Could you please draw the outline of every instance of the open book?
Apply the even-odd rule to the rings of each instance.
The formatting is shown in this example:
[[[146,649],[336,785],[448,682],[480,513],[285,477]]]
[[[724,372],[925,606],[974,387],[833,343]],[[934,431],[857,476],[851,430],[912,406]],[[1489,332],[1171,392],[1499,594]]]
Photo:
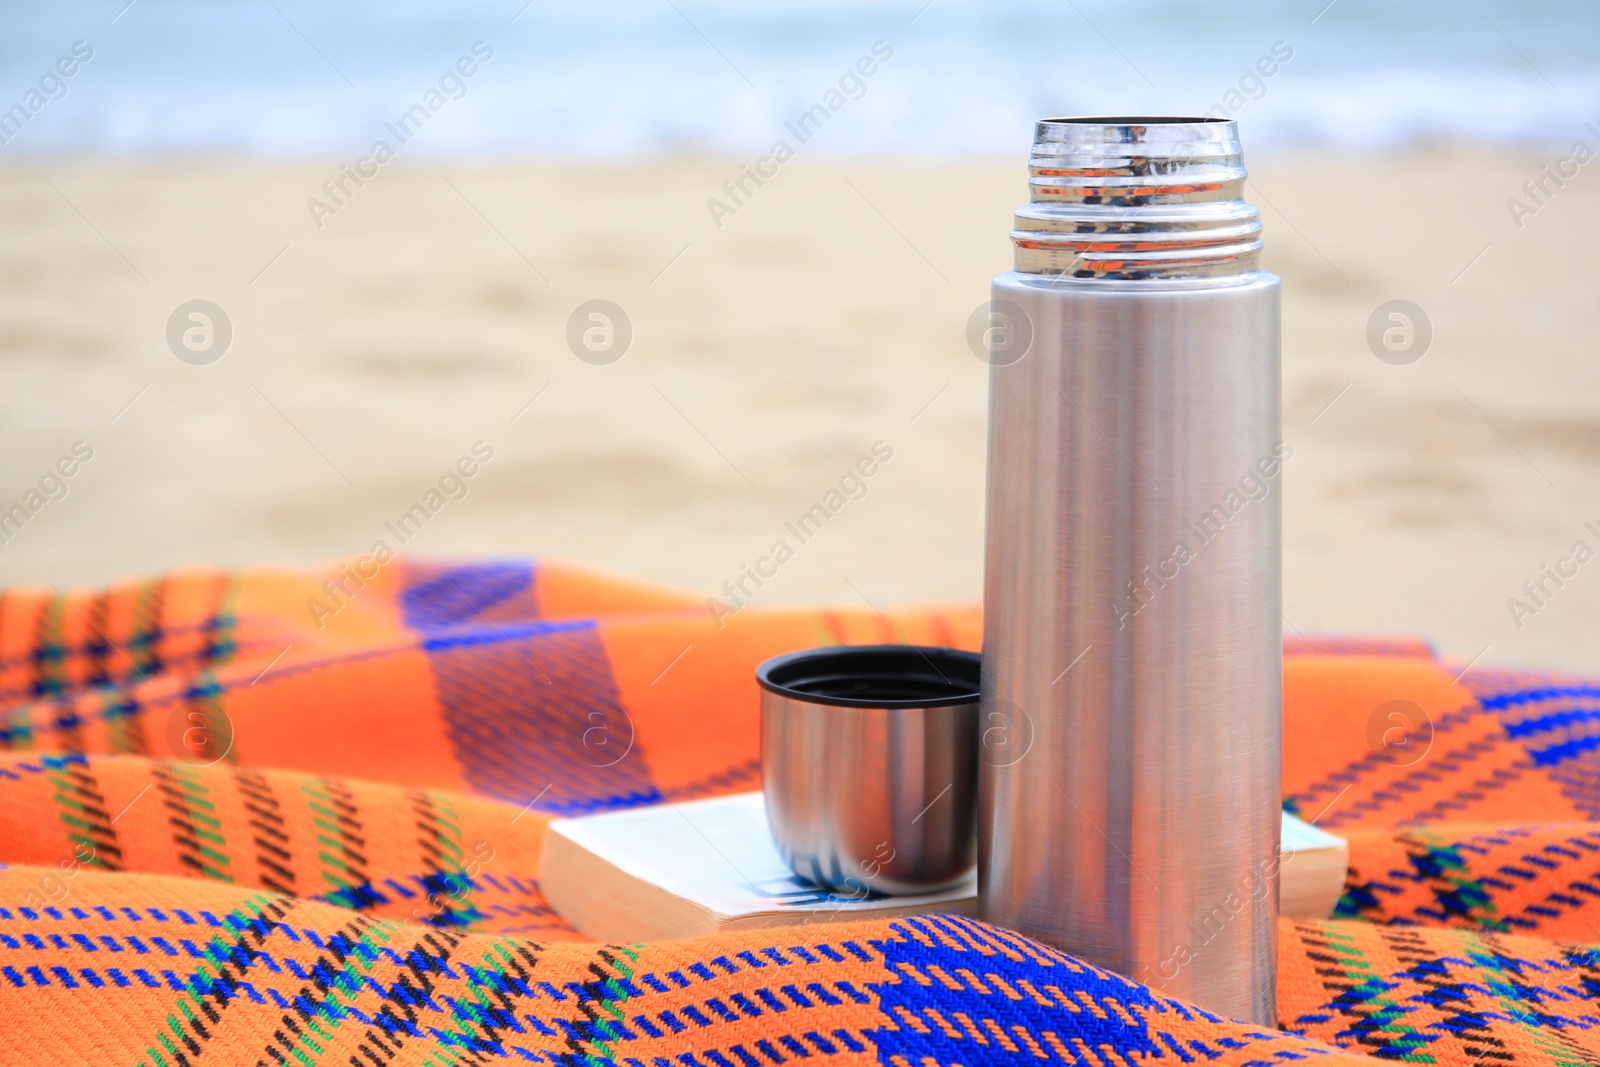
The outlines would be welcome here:
[[[976,877],[946,891],[922,896],[883,896],[829,891],[797,878],[784,863],[772,841],[760,792],[697,801],[665,804],[556,821],[548,829],[539,888],[553,909],[579,932],[600,942],[619,943],[705,935],[727,930],[888,917],[934,912],[974,913],[976,901]],[[1296,918],[1327,918],[1342,892],[1348,855],[1345,842],[1285,813],[1280,899],[1283,915]]]

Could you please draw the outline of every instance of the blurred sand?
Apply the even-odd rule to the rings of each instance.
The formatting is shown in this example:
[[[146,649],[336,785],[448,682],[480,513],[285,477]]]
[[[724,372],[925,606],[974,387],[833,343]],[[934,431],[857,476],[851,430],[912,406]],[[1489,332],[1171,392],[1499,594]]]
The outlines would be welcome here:
[[[894,452],[852,501],[759,592],[756,603],[976,597],[980,592],[986,368],[966,348],[965,324],[1009,259],[1008,218],[1025,193],[1021,162],[912,165],[795,161],[718,229],[704,205],[738,164],[690,161],[629,166],[386,167],[318,230],[304,205],[335,169],[311,164],[45,164],[0,170],[0,364],[4,369],[0,507],[11,505],[79,438],[95,455],[0,554],[0,581],[71,587],[193,563],[310,562],[363,551],[480,438],[495,456],[403,551],[427,555],[555,554],[713,593],[758,558],[878,440]],[[1285,278],[1285,435],[1297,451],[1286,469],[1286,616],[1294,630],[1427,633],[1449,654],[1486,663],[1600,668],[1600,562],[1588,564],[1518,630],[1505,601],[1570,547],[1600,515],[1600,365],[1592,355],[1600,311],[1600,179],[1584,171],[1518,230],[1505,205],[1545,158],[1438,150],[1389,159],[1255,159],[1252,195],[1268,222],[1267,266]],[[1432,351],[1411,367],[1380,363],[1363,340],[1369,313],[1394,297],[1418,302],[1434,322]],[[195,367],[176,360],[163,338],[172,309],[193,297],[216,301],[231,318],[235,339],[221,362]],[[568,314],[593,297],[621,304],[634,323],[632,349],[609,367],[580,363],[564,343]]]

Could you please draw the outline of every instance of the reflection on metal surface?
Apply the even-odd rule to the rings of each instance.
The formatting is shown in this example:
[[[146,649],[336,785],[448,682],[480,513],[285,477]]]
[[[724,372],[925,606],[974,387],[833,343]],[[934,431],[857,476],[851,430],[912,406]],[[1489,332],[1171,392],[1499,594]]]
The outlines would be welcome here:
[[[820,649],[770,660],[760,668],[763,789],[774,840],[785,861],[800,876],[832,889],[865,895],[925,893],[952,886],[969,877],[975,864],[979,657],[973,653],[913,646],[856,646]]]

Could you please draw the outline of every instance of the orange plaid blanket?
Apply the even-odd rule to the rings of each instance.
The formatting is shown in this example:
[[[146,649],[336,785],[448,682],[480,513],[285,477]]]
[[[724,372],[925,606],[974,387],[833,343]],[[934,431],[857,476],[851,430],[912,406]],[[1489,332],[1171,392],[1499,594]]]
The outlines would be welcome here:
[[[831,643],[907,641],[977,648],[981,621],[974,606],[713,612],[691,595],[544,561],[445,565],[365,558],[316,572],[190,570],[93,594],[12,590],[0,598],[0,862],[0,1063],[455,1064],[518,1060],[577,1067],[767,1067],[814,1059],[919,1067],[998,1062],[1272,1064],[1321,1056],[1467,1064],[1600,1063],[1595,913],[1600,910],[1600,687],[1580,679],[1448,667],[1421,642],[1327,641],[1285,649],[1285,806],[1350,839],[1351,873],[1335,919],[1281,926],[1280,1032],[1220,1019],[1004,930],[951,916],[800,928],[632,946],[586,944],[544,905],[536,879],[545,824],[558,815],[749,789],[758,783],[755,665],[777,653]]]

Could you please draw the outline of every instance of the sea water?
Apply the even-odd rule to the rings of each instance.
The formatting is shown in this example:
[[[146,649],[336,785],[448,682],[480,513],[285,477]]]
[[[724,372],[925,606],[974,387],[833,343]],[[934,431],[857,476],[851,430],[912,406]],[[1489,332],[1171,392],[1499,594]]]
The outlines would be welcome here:
[[[410,0],[58,0],[52,4],[0,4],[0,114],[21,105],[26,117],[0,118],[0,158],[47,154],[350,156],[365,150],[412,106],[443,98],[407,154],[621,158],[668,153],[754,157],[788,136],[788,124],[822,104],[830,118],[804,151],[829,156],[1000,155],[1027,139],[1032,121],[1045,114],[1207,113],[1238,119],[1255,151],[1323,144],[1372,148],[1434,139],[1565,145],[1600,115],[1600,10],[1589,0],[1513,4],[1507,0],[871,0],[604,0],[462,0],[429,4]],[[472,78],[448,78],[454,64],[477,47],[493,55]],[[71,78],[49,79],[54,64],[77,47],[94,53]],[[892,53],[869,78],[849,75],[874,49]]]

